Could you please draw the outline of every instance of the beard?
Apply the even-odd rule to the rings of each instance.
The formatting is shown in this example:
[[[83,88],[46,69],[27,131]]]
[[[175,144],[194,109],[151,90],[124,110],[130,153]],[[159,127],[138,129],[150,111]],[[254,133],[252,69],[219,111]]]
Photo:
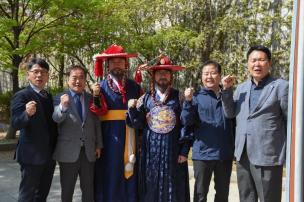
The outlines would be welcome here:
[[[163,92],[167,91],[166,90],[170,85],[170,81],[166,79],[161,79],[157,81],[155,81],[156,86]]]
[[[121,80],[126,74],[126,70],[119,68],[115,68],[109,71],[109,73],[115,78],[119,80]]]

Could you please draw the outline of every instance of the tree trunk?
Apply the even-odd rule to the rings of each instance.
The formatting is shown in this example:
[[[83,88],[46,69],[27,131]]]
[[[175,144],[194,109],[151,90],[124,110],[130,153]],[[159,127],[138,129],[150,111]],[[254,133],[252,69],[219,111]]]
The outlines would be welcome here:
[[[13,55],[13,57],[12,62],[13,66],[11,74],[13,85],[13,93],[16,93],[19,89],[19,82],[18,78],[19,66],[22,60],[22,57],[19,55]],[[15,139],[16,137],[16,131],[15,129],[10,126],[12,125],[10,125],[7,133],[5,138],[8,139]]]
[[[62,54],[59,59],[60,63],[59,68],[58,83],[58,84],[61,89],[63,89],[64,85],[63,87],[64,84],[63,81],[64,73],[65,65],[65,61],[64,61],[65,59],[63,54]]]
[[[8,130],[9,131],[7,131],[5,139],[15,139],[16,137],[16,131],[10,124]]]
[[[11,74],[13,85],[13,93],[16,93],[19,89],[19,82],[18,78],[19,66],[22,61],[22,56],[18,55],[13,55],[13,57],[12,62],[13,66]]]

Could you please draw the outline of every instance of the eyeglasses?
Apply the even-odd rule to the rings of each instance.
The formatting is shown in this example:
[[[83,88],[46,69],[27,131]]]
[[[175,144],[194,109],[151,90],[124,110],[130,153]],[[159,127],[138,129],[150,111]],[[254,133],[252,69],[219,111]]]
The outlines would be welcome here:
[[[44,76],[48,74],[48,71],[44,70],[31,70],[27,71],[30,72],[34,74],[35,75],[42,74],[40,75]]]

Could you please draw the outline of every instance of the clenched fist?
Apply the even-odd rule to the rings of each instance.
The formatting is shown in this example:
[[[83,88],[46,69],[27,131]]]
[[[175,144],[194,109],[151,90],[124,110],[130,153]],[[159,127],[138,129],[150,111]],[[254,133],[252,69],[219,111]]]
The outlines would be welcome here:
[[[34,101],[31,101],[29,102],[25,105],[26,109],[26,111],[27,115],[31,117],[32,116],[36,113],[36,104],[38,104]]]
[[[63,94],[60,98],[61,103],[60,101],[60,103],[62,107],[67,108],[69,104],[69,96],[67,94]]]
[[[184,94],[186,102],[187,101],[191,101],[193,96],[194,90],[195,89],[191,87],[186,89],[185,88]]]
[[[233,85],[235,80],[235,76],[230,75],[226,75],[228,76],[223,77],[222,81],[223,89],[225,90],[231,88]]]
[[[93,96],[99,96],[100,92],[100,87],[99,83],[95,83],[91,85],[91,88],[93,92]]]
[[[128,108],[132,108],[136,107],[137,103],[137,99],[130,99],[128,102]]]

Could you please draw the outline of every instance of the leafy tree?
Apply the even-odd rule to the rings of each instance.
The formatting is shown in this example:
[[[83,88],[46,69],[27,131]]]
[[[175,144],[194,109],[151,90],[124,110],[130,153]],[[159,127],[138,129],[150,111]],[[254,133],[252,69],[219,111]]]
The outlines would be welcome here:
[[[36,0],[8,0],[0,2],[0,42],[2,45],[0,48],[1,56],[0,54],[1,67],[11,74],[13,85],[13,92],[15,93],[19,88],[19,81],[18,77],[19,67],[22,60],[30,54],[42,49],[41,48],[41,41],[38,40],[38,36],[53,27],[58,26],[61,20],[75,13],[66,6],[73,1],[68,1],[60,2],[62,1]],[[54,10],[60,11],[61,15],[57,15],[56,17],[52,17],[52,10],[54,13]],[[6,138],[14,137],[14,131],[10,130]]]

